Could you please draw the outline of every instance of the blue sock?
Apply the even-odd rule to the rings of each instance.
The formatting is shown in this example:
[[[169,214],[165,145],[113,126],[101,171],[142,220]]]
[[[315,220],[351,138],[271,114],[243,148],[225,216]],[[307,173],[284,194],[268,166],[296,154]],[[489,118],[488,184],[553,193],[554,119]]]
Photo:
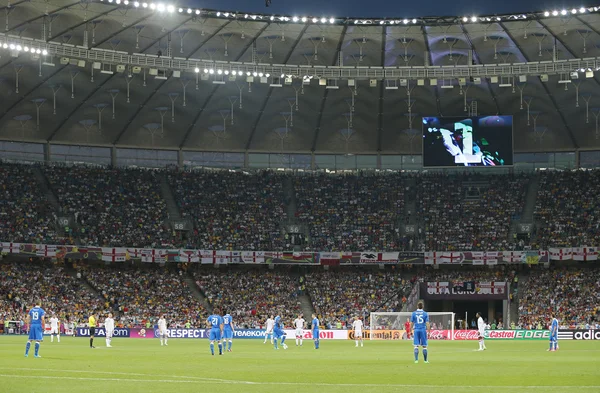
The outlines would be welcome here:
[[[427,361],[428,359],[428,353],[427,348],[423,348],[422,350],[424,359],[424,361]]]
[[[37,341],[35,344],[35,356],[38,356],[40,345],[39,341],[38,343]]]
[[[232,346],[232,341],[229,341],[228,345],[228,349],[231,350]]]
[[[283,345],[286,338],[286,336],[283,336],[281,340],[281,344]]]
[[[214,355],[214,343],[211,342],[210,345],[211,354]]]
[[[552,350],[553,348],[553,341],[550,341],[549,345],[549,349]]]
[[[419,351],[419,349],[415,347],[414,349],[414,353],[415,361],[418,361]]]
[[[320,341],[318,338],[316,341],[316,348],[318,349],[320,345]]]
[[[30,350],[31,342],[28,341],[26,344],[26,347],[25,356],[28,356],[29,350]]]
[[[219,350],[219,354],[222,354],[222,351],[223,347],[221,343],[219,343],[218,346]]]
[[[278,340],[276,339],[274,339],[274,348],[277,349],[278,347]]]

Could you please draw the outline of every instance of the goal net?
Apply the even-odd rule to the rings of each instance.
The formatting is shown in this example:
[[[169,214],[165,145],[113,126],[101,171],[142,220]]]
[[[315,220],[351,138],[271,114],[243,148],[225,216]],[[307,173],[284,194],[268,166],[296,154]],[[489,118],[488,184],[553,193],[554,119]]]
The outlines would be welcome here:
[[[405,323],[411,319],[412,312],[370,312],[369,337],[370,340],[394,340],[413,339],[405,329]],[[450,312],[428,312],[430,325],[429,339],[437,339],[454,340],[454,325],[455,327],[454,313]]]

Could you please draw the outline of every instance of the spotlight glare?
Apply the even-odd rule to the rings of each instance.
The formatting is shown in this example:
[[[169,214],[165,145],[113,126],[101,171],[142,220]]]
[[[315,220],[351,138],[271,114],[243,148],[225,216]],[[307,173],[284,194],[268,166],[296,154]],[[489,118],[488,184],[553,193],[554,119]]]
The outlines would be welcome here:
[[[545,13],[544,11],[544,16],[547,17],[551,16],[550,15],[550,12],[546,11]]]
[[[286,75],[282,73],[280,76],[280,78],[284,78],[285,76]]]
[[[571,11],[572,14],[576,14],[577,13],[577,9],[573,8]]]
[[[42,52],[42,53],[44,56],[48,55],[48,51],[44,49]]]
[[[221,75],[223,72],[223,70],[219,69],[217,70],[217,74]]]
[[[169,13],[173,13],[175,10],[174,6],[173,5],[169,5],[167,6],[167,10]]]
[[[295,15],[292,19],[293,22],[298,22],[299,18],[296,16]]]
[[[156,8],[159,12],[163,12],[165,9],[165,5],[161,3],[159,3],[156,7]]]
[[[318,19],[317,18],[313,18],[312,21],[312,23],[317,23],[318,21]]]
[[[378,23],[381,25],[382,25],[386,22],[382,20]]]
[[[249,18],[249,15],[248,14],[245,14],[244,18],[247,18],[245,19]]]
[[[563,16],[567,14],[567,11],[563,9],[561,12],[561,16],[562,14]]]
[[[116,4],[120,4],[121,2],[121,0],[115,0]]]
[[[190,8],[188,8],[187,11],[188,14],[191,14],[192,13],[192,9]]]
[[[274,20],[274,16],[271,16],[270,19],[272,22]]]
[[[586,11],[587,10],[583,7],[579,9],[580,14],[581,13],[585,13]]]
[[[216,15],[218,17],[220,17],[221,13],[219,12],[217,12]]]
[[[209,69],[209,74],[214,74],[214,69],[210,68],[212,69]]]
[[[558,11],[554,10],[553,12],[552,10],[552,15],[555,16],[557,16],[559,14]]]
[[[408,19],[404,19],[403,22],[404,24],[408,24],[409,23]]]
[[[261,71],[258,75],[258,76],[262,78],[264,75]]]
[[[412,19],[412,23],[415,24],[417,23],[417,19]]]
[[[195,13],[196,15],[200,15],[201,11],[200,10],[196,10]]]
[[[225,75],[229,75],[230,71],[229,73],[229,70],[225,70],[224,73]]]
[[[124,2],[122,2],[126,5],[129,5],[129,1],[128,0],[124,0]]]
[[[195,73],[199,73],[200,71],[200,70],[197,66],[194,70]]]
[[[270,74],[268,73],[264,75],[266,76],[265,77],[269,78],[270,76]]]
[[[4,49],[7,49],[8,48],[8,44],[6,43],[4,43],[3,46]]]
[[[179,8],[178,11],[179,13],[183,13],[184,12],[183,8]]]
[[[209,71],[206,67],[203,71],[205,74],[209,72]]]
[[[302,17],[301,20],[304,24],[305,23],[307,22],[307,18],[306,17]]]
[[[15,45],[14,44],[10,44],[9,47],[12,51],[13,50],[15,49]]]
[[[150,4],[150,9],[155,10],[156,9],[156,5],[153,3]]]
[[[335,19],[333,17],[329,19],[329,23],[331,24],[335,23]]]
[[[463,19],[463,22],[468,22],[468,18],[467,17],[463,17],[462,21]]]
[[[137,1],[136,1],[132,4],[134,4],[134,8],[135,6],[136,8],[140,6],[140,3]]]
[[[325,18],[321,18],[320,22],[321,20],[321,23],[326,23],[327,21],[327,19]]]
[[[22,49],[23,48],[19,45],[17,45],[16,48],[17,51],[21,51]]]
[[[250,76],[251,74],[250,70],[249,72],[248,70],[246,73],[247,76]]]
[[[234,75],[237,75],[237,71],[236,70],[232,70],[231,74],[232,72],[232,75],[236,76]]]
[[[37,49],[36,50],[36,54],[41,54],[41,50],[39,48]]]
[[[253,72],[252,76],[253,75],[255,77],[259,76],[258,75],[258,73],[257,72]]]
[[[26,52],[29,52],[29,47],[26,46],[22,49]]]
[[[477,17],[473,16],[472,18],[471,16],[471,22],[473,22],[473,23],[477,22]]]

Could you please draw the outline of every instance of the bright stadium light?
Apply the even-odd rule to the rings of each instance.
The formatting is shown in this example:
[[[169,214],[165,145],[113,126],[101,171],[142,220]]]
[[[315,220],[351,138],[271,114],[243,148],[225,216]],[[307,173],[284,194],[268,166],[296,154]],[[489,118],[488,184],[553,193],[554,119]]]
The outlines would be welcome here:
[[[301,20],[304,24],[305,23],[307,22],[307,18],[306,17],[302,17]]]
[[[266,72],[265,77],[269,78],[271,76],[269,75],[271,74],[267,73]]]
[[[195,73],[199,73],[200,71],[200,70],[197,66],[194,70]]]
[[[258,75],[258,74],[256,71],[251,74],[255,77],[259,76]]]
[[[295,15],[292,19],[293,22],[298,22],[299,18],[296,16]]]
[[[327,19],[325,18],[321,18],[320,22],[321,20],[321,23],[326,23],[327,21]]]
[[[312,21],[312,23],[317,23],[318,21],[318,19],[317,18],[313,18]]]
[[[564,15],[562,16],[567,15],[567,11],[563,9],[561,12],[561,15]]]
[[[156,7],[156,8],[159,12],[163,12],[165,9],[165,5],[161,3],[159,3]]]
[[[218,69],[217,72],[217,74],[221,75],[222,73],[223,75],[223,70],[222,69]]]
[[[183,8],[179,8],[178,11],[179,13],[183,13],[184,9],[183,11]]]
[[[331,24],[335,23],[335,19],[333,17],[329,19],[329,23]]]
[[[464,22],[468,22],[468,18],[467,17],[463,17],[462,21]]]
[[[29,47],[26,46],[22,49],[26,52],[29,52]]]
[[[124,5],[129,5],[129,1],[128,0],[124,0],[123,4],[124,2]]]
[[[577,9],[573,8],[571,11],[572,14],[576,14],[577,13]]]
[[[191,14],[192,13],[192,9],[190,8],[188,8],[187,11],[188,14]]]
[[[3,46],[4,49],[7,49],[8,48],[8,44],[6,43],[4,43]]]
[[[212,69],[209,69],[209,74],[214,74],[215,70],[214,72],[214,69],[210,68]]]
[[[475,16],[471,17],[471,22],[475,23],[476,21],[477,23],[477,18],[478,17]]]
[[[195,13],[196,15],[200,15],[201,11],[200,10],[196,10]]]
[[[115,0],[116,4],[120,4],[121,2],[121,0]]]
[[[247,76],[251,76],[251,72],[249,71],[247,72],[246,73]]]
[[[206,67],[203,71],[206,75],[209,71]]]
[[[217,12],[216,15],[218,17],[220,17],[221,13],[219,12]]]
[[[14,44],[10,44],[9,47],[11,50],[15,50],[16,48]]]
[[[173,13],[175,11],[175,7],[173,5],[169,5],[167,6],[167,10],[169,13]]]
[[[47,55],[48,55],[47,49],[46,51],[45,48],[42,52],[42,55],[46,56]]]
[[[153,3],[152,3],[149,5],[150,9],[154,10],[156,9],[156,5]]]
[[[229,75],[230,71],[229,70],[225,70],[224,73],[225,75]]]
[[[552,15],[555,16],[556,16],[560,13],[558,11],[554,10],[553,12],[552,10]]]
[[[237,75],[237,71],[236,70],[232,70],[231,74],[232,72],[232,75],[236,76]]]
[[[408,19],[404,19],[403,22],[404,24],[408,24],[409,23]]]
[[[21,51],[22,49],[23,48],[19,45],[16,45],[16,49],[17,51]]]
[[[412,19],[412,23],[415,24],[417,23],[417,19],[415,18],[416,19]]]
[[[551,16],[550,15],[550,12],[546,11],[545,13],[544,11],[544,16],[547,17]]]
[[[585,13],[586,11],[587,10],[583,7],[579,9],[580,14],[581,13]]]
[[[140,3],[136,1],[132,4],[134,4],[134,8],[135,6],[136,8],[140,6]]]

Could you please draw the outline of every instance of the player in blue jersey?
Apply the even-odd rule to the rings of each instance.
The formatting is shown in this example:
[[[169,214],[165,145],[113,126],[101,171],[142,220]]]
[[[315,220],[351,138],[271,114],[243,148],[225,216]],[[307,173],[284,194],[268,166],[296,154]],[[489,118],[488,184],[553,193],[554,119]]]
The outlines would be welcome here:
[[[276,316],[274,322],[274,328],[273,332],[274,342],[274,348],[278,350],[278,339],[281,339],[281,346],[285,349],[287,349],[287,345],[285,344],[286,334],[283,329],[284,327],[283,323],[280,316]]]
[[[223,344],[225,348],[228,345],[227,351],[231,353],[233,334],[235,330],[231,315],[227,314],[223,316]]]
[[[553,316],[550,327],[549,347],[548,351],[556,351],[558,348],[558,322],[557,318]]]
[[[319,335],[319,320],[313,312],[312,316],[312,320],[311,324],[313,340],[314,340],[315,349],[319,349],[320,344]]]
[[[27,358],[31,345],[32,341],[35,341],[35,358],[40,358],[39,354],[40,342],[43,338],[43,329],[45,325],[45,311],[41,307],[41,302],[37,300],[35,307],[32,308],[28,314],[27,319],[27,323],[29,327],[29,337],[26,345],[25,356]]]
[[[219,314],[217,310],[214,310],[217,312],[214,314],[209,316],[207,320],[209,330],[209,334],[210,346],[211,353],[214,357],[214,344],[216,340],[218,343],[219,355],[222,355],[222,349],[223,349],[221,340],[223,329],[223,318]]]
[[[413,331],[414,340],[413,338],[414,349],[415,363],[418,363],[419,346],[421,346],[425,363],[429,363],[428,361],[427,340],[427,336],[429,329],[429,320],[428,313],[423,310],[423,303],[419,302],[417,306],[417,310],[412,313],[411,320],[411,328]]]

